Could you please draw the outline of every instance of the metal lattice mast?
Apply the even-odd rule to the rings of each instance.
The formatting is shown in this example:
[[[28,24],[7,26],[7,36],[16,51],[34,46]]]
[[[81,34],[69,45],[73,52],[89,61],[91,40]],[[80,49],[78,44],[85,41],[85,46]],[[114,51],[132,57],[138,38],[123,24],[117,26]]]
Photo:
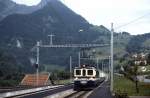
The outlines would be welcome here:
[[[50,45],[53,45],[53,36],[56,36],[52,34],[48,35],[49,38],[50,36]]]
[[[98,47],[111,46],[108,44],[69,44],[57,45],[51,44],[49,45],[40,45],[40,47],[47,48],[87,48],[94,47]]]
[[[36,65],[36,84],[38,87],[39,74],[39,54],[40,42],[38,40],[37,45],[37,52]]]
[[[72,56],[70,56],[70,82],[72,82]]]
[[[80,52],[79,50],[78,57],[78,65],[80,68]]]

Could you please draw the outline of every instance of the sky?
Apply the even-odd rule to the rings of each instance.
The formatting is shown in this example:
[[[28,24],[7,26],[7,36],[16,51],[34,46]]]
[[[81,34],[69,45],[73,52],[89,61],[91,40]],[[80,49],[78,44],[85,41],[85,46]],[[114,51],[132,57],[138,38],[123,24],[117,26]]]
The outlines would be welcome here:
[[[74,11],[79,14],[83,17],[90,23],[96,25],[103,25],[109,29],[110,29],[110,25],[113,21],[114,25],[114,30],[117,32],[127,31],[133,35],[141,34],[150,32],[150,18],[149,20],[150,14],[150,0],[61,0],[62,2]],[[30,5],[35,5],[39,3],[41,1],[39,0],[12,0],[17,2],[19,2],[18,3]]]

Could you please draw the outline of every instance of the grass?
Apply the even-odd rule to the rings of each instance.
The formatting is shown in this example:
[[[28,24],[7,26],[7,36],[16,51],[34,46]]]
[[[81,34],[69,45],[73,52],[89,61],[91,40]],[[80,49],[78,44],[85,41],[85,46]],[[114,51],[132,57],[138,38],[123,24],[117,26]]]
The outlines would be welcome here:
[[[136,93],[135,84],[134,82],[130,81],[130,80],[123,77],[117,76],[115,76],[114,81],[114,91],[119,93],[120,92],[124,92],[128,94],[130,96],[150,96],[150,84],[140,83],[139,84],[139,93]]]

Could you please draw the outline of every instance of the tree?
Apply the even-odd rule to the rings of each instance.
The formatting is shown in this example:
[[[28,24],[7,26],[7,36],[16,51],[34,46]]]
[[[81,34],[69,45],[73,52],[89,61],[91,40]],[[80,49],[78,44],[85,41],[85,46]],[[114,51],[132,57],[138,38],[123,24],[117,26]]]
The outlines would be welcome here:
[[[124,69],[123,73],[125,76],[127,78],[133,82],[135,83],[136,92],[139,93],[138,81],[137,77],[138,73],[138,66],[140,65],[135,64],[135,60],[131,58],[132,59],[128,61],[126,65],[125,67],[124,65]]]
[[[134,60],[130,60],[129,62],[128,60],[128,64],[125,69],[125,73],[124,71],[126,78],[127,78],[135,83],[136,92],[139,93],[138,82],[137,76],[138,74],[138,64],[137,66],[134,62]]]
[[[141,73],[139,72],[138,71],[138,66],[147,66],[145,65],[150,64],[150,55],[149,53],[146,59],[146,55],[142,53],[138,54],[136,54],[132,56],[132,59],[131,57],[127,64],[125,68],[123,69],[125,69],[124,73],[126,77],[133,81],[135,84],[136,92],[139,93],[138,80],[137,76],[139,76],[137,75]]]
[[[137,77],[138,73],[138,65],[134,64],[133,70],[134,80],[136,88],[136,92],[139,93],[138,81]]]
[[[149,64],[150,66],[150,52],[147,56],[147,60],[146,58],[147,64]]]

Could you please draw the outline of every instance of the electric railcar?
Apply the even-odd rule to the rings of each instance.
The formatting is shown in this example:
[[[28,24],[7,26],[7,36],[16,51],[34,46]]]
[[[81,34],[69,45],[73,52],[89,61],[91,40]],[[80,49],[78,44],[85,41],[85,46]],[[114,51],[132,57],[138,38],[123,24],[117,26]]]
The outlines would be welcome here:
[[[102,81],[102,80],[99,76],[98,70],[94,67],[88,67],[84,65],[80,66],[82,67],[76,67],[74,70],[74,90],[88,89],[92,89],[99,85]]]

